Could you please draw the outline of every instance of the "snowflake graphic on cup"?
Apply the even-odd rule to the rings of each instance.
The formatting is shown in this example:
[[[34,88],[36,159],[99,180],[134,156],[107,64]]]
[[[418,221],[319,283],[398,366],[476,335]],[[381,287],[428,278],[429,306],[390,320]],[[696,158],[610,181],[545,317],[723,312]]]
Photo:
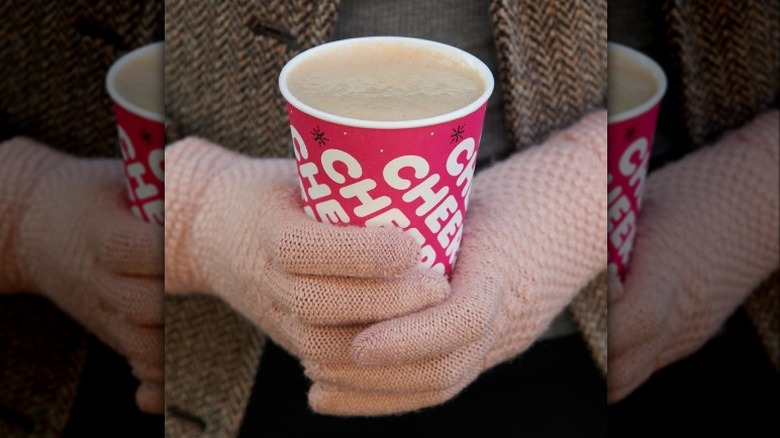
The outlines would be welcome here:
[[[463,137],[463,135],[465,131],[465,125],[458,125],[457,128],[452,128],[452,134],[450,135],[451,139],[450,143],[454,143],[460,141]]]
[[[319,126],[316,127],[316,128],[311,131],[311,133],[314,137],[314,141],[318,143],[320,147],[325,145],[329,140],[325,135],[324,131],[321,130]]]
[[[148,145],[152,145],[154,143],[154,139],[152,134],[149,130],[145,129],[143,129],[142,128],[140,138],[141,136],[142,141]]]

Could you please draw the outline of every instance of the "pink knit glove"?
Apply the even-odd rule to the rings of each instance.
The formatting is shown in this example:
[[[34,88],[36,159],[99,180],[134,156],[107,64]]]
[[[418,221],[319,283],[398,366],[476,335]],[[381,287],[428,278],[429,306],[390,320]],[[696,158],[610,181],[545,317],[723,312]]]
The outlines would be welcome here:
[[[162,228],[141,222],[131,214],[123,179],[121,161],[114,159],[77,159],[25,138],[15,138],[0,145],[0,291],[37,293],[46,296],[100,339],[128,359],[134,374],[142,382],[135,396],[139,407],[146,412],[162,413],[163,351],[163,293]]]
[[[166,204],[165,239],[166,289],[168,293],[204,293],[218,296],[256,325],[290,353],[302,359],[328,363],[348,363],[350,342],[364,324],[413,312],[441,302],[449,292],[448,282],[439,274],[416,267],[420,249],[414,240],[397,229],[370,229],[329,225],[313,221],[303,213],[294,160],[288,159],[251,159],[196,138],[188,138],[166,147]]]
[[[649,175],[630,266],[623,285],[613,279],[610,285],[608,398],[612,402],[622,399],[640,385],[656,370],[680,359],[700,348],[721,326],[752,290],[780,265],[780,206],[780,137],[779,132],[780,112],[772,111],[762,115],[751,123],[722,137],[719,141]]]
[[[304,360],[306,373],[314,382],[309,394],[310,404],[316,412],[338,415],[383,415],[409,411],[442,403],[455,396],[483,371],[524,351],[545,331],[550,323],[588,282],[607,266],[604,244],[606,240],[606,112],[599,112],[588,116],[573,126],[554,135],[543,144],[514,155],[508,160],[478,174],[474,183],[460,254],[451,282],[452,293],[444,302],[422,311],[377,323],[360,332],[351,344],[350,353],[355,363],[332,364],[314,360]]]

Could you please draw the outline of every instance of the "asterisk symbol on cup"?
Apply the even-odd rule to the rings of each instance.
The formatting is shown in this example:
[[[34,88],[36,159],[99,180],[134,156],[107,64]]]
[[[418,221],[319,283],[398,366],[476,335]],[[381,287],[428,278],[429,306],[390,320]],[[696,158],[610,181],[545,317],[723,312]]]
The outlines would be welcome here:
[[[141,137],[144,142],[148,144],[151,144],[153,140],[152,135],[148,130],[144,129],[142,129],[141,133]]]
[[[630,126],[626,132],[626,136],[627,140],[632,140],[635,138],[636,134],[636,127],[634,126]]]
[[[457,128],[452,129],[453,133],[450,135],[452,139],[451,138],[451,143],[454,142],[458,141],[463,137],[464,129],[465,125],[458,125]]]
[[[314,140],[321,146],[325,145],[329,140],[329,139],[325,137],[325,133],[324,132],[320,130],[319,126],[318,126],[310,133],[314,136]]]

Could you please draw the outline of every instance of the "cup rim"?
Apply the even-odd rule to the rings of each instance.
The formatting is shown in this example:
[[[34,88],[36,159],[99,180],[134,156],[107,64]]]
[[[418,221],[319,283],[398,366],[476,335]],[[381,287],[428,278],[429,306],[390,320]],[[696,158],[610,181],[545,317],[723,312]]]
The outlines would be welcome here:
[[[493,91],[494,85],[493,75],[487,65],[475,56],[464,50],[448,44],[421,38],[394,36],[371,36],[350,38],[333,41],[310,48],[296,55],[285,64],[279,76],[279,87],[285,100],[299,110],[322,120],[346,126],[362,128],[385,129],[413,128],[440,124],[461,118],[474,112],[487,102]],[[331,49],[336,46],[342,46],[362,43],[367,41],[392,42],[409,44],[419,47],[431,48],[464,60],[468,65],[476,70],[484,81],[485,89],[479,97],[466,106],[450,112],[436,116],[418,119],[394,121],[388,121],[361,119],[332,114],[312,107],[302,102],[291,93],[287,85],[287,79],[291,70],[303,60],[319,52]]]
[[[657,62],[645,54],[635,49],[629,47],[625,45],[613,42],[608,42],[608,54],[610,50],[622,52],[638,61],[640,65],[650,71],[658,82],[659,87],[651,98],[640,105],[625,111],[615,114],[608,114],[608,123],[613,123],[628,120],[638,116],[646,112],[657,104],[664,97],[667,87],[667,79],[663,70]]]
[[[139,116],[158,122],[165,122],[165,114],[153,112],[132,103],[119,93],[116,88],[115,81],[117,75],[121,68],[131,61],[151,51],[164,50],[164,41],[159,41],[139,47],[123,55],[114,62],[107,73],[105,83],[106,89],[113,101],[117,103],[125,109]]]

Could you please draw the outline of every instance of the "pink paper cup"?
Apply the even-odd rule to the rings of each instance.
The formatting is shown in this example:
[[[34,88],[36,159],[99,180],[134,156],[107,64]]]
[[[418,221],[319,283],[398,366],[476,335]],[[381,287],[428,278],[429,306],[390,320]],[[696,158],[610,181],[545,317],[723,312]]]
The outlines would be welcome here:
[[[336,41],[318,46],[295,56],[282,70],[279,81],[282,94],[286,98],[294,152],[297,163],[304,212],[313,219],[331,224],[373,227],[399,227],[417,241],[421,249],[420,265],[448,276],[454,267],[458,254],[475,167],[487,101],[493,90],[493,77],[487,66],[471,54],[451,46],[426,40],[400,37],[369,37]],[[474,101],[462,108],[440,116],[406,121],[373,121],[349,118],[327,113],[304,104],[291,93],[287,85],[288,74],[301,61],[312,55],[333,48],[367,41],[388,42],[423,48],[448,55],[474,70],[484,82],[484,92]]]
[[[658,111],[667,86],[666,76],[660,66],[650,58],[640,52],[625,46],[609,42],[609,56],[623,56],[630,59],[650,76],[655,82],[656,89],[652,96],[634,107],[618,113],[609,112],[608,121],[608,260],[610,273],[622,278],[628,268],[641,206],[644,185],[657,122]],[[621,80],[617,73],[610,69],[610,83]]]
[[[138,96],[132,96],[132,91],[121,82],[138,81],[143,84],[149,83],[150,91],[159,93],[160,107],[162,100],[162,62],[164,43],[158,42],[137,49],[119,58],[111,67],[106,78],[106,88],[112,100],[117,127],[119,148],[122,156],[126,185],[132,213],[137,217],[145,221],[162,225],[164,220],[164,145],[165,141],[164,126],[165,118],[163,112],[141,106]],[[153,75],[159,75],[159,81],[146,80]]]

